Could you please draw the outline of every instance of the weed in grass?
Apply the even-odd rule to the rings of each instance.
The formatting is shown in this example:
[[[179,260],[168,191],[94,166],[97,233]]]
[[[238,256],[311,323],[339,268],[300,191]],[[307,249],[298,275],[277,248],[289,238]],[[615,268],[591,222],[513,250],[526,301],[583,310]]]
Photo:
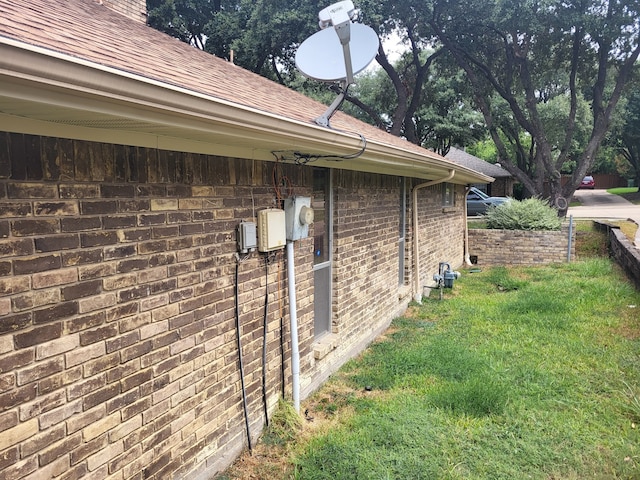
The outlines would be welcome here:
[[[329,389],[315,405],[315,409],[320,412],[322,412],[327,415],[332,415],[341,409],[343,409],[355,401],[356,395],[352,389],[343,389]]]
[[[632,386],[626,382],[624,382],[625,388],[623,395],[624,400],[621,406],[623,411],[630,419],[633,423],[633,428],[636,428],[640,422],[640,389]]]
[[[262,441],[268,445],[285,445],[295,439],[301,430],[301,418],[290,403],[280,399],[277,407],[272,415],[268,426],[262,437]]]

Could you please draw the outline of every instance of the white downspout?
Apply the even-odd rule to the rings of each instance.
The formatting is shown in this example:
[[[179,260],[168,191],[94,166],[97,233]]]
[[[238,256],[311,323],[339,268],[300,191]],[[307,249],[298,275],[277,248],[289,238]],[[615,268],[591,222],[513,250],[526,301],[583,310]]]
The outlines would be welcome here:
[[[417,206],[418,208],[418,197],[417,193],[419,189],[446,182],[454,177],[455,173],[455,169],[451,169],[448,175],[440,179],[435,180],[420,184],[414,187],[413,192],[413,233],[414,237],[413,241],[414,273],[414,300],[420,304],[422,301],[422,293],[420,287],[420,272],[419,249],[419,240],[418,217]]]
[[[467,197],[470,191],[470,187],[468,185],[465,189],[464,214],[465,227],[464,232],[464,261],[467,266],[472,266],[472,262],[471,262],[469,249],[468,222]]]
[[[298,340],[297,308],[295,276],[294,251],[294,245],[293,241],[287,241],[286,245],[287,267],[287,272],[289,299],[290,327],[291,345],[292,390],[293,405],[297,413],[299,413],[300,407],[300,360]]]

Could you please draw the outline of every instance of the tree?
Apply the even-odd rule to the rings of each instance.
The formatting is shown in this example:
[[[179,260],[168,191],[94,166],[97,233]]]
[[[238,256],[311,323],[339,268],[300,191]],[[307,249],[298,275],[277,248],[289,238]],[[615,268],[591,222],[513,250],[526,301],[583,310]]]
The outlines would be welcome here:
[[[445,155],[453,144],[464,144],[477,140],[483,129],[469,99],[468,91],[457,67],[451,70],[446,63],[440,62],[446,50],[434,45],[434,37],[423,14],[422,2],[412,1],[402,2],[363,0],[355,3],[361,10],[360,21],[376,30],[381,40],[375,59],[380,68],[373,73],[359,76],[356,83],[346,95],[344,109],[351,114],[384,129],[393,135],[405,137],[408,141],[431,148]],[[397,61],[392,61],[385,50],[390,38],[399,39],[406,49]]]
[[[389,78],[393,93],[389,99],[393,108],[386,111],[386,131],[397,136],[404,136],[409,142],[421,144],[419,127],[416,123],[416,114],[420,108],[423,98],[423,88],[429,80],[429,73],[433,63],[445,52],[440,48],[433,48],[432,40],[433,36],[423,16],[422,2],[410,1],[396,2],[390,1],[362,0],[358,5],[362,10],[363,22],[375,29],[383,40],[395,35],[399,36],[407,49],[400,62],[392,63],[385,50],[384,42],[380,43],[376,60]],[[353,96],[347,96],[346,100],[356,103]]]
[[[640,50],[638,39],[640,4],[620,0],[594,0],[541,1],[509,0],[490,2],[483,0],[433,0],[428,23],[444,46],[451,52],[457,64],[464,70],[473,89],[476,101],[499,153],[501,164],[521,182],[529,194],[548,197],[566,213],[566,198],[570,197],[594,162],[599,147],[608,129],[613,113],[626,85],[630,81]],[[592,126],[575,160],[576,165],[569,183],[562,187],[560,172],[572,151],[576,153],[577,126],[581,96],[588,102],[592,113]],[[557,142],[557,150],[543,119],[543,105],[556,98],[565,98],[569,106],[568,112],[563,116],[564,134]],[[510,156],[505,140],[509,140],[516,151],[516,159]],[[523,134],[530,141],[522,143]]]
[[[148,19],[149,25],[217,56],[228,59],[245,68],[261,75],[287,83],[281,76],[282,72],[294,72],[292,59],[298,44],[317,29],[318,2],[299,0],[294,1],[270,0],[147,0]]]
[[[228,8],[223,8],[210,19],[204,30],[208,38],[205,50],[223,58],[231,59],[232,50],[234,63],[254,72],[286,84],[297,75],[293,59],[298,45],[318,28],[317,18],[319,2],[304,0],[237,0]]]
[[[635,179],[636,185],[640,185],[640,91],[635,91],[629,96],[625,112],[625,123],[622,129],[620,138],[621,144],[621,151],[622,155],[631,166],[635,175]]]
[[[400,131],[400,135],[407,137],[406,129],[412,129],[416,143],[445,156],[453,145],[468,145],[474,143],[486,135],[483,117],[473,106],[462,72],[444,74],[437,64],[434,64],[430,73],[425,80],[416,110]],[[382,69],[378,68],[360,75],[352,89],[352,104],[345,104],[343,108],[349,114],[387,130],[392,130],[393,115],[398,107],[394,87],[387,73]],[[393,67],[397,70],[403,70],[405,79],[410,82],[413,78],[410,69],[403,69],[402,64],[404,59],[400,58]]]
[[[150,26],[195,46],[203,50],[206,42],[206,36],[204,32],[205,26],[223,7],[223,0],[147,0],[148,22]]]
[[[472,144],[485,137],[486,133],[482,116],[473,106],[473,101],[461,71],[451,72],[443,69],[436,65],[424,86],[424,91],[412,123],[416,130],[418,143],[423,146],[431,149],[444,156],[448,153],[452,146],[464,146]]]

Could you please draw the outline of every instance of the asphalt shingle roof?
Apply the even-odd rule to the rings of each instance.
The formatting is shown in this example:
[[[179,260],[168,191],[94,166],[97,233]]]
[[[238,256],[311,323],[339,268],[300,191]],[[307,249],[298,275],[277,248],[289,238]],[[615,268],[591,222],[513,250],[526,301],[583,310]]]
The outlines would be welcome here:
[[[512,176],[509,172],[497,164],[493,164],[474,156],[462,150],[452,147],[445,157],[445,158],[458,164],[469,168],[494,178],[503,178]]]

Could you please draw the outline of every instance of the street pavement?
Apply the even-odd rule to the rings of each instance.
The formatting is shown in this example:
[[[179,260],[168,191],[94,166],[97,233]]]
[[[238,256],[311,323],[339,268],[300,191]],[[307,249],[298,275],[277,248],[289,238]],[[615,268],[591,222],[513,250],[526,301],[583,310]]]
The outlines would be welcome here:
[[[622,197],[618,195],[611,194],[603,190],[596,189],[592,190],[577,190],[573,196],[581,202],[581,206],[568,208],[567,216],[571,215],[575,218],[585,218],[609,220],[625,220],[629,219],[640,225],[640,205],[635,205]],[[640,245],[640,229],[636,232],[635,245],[638,249]]]

